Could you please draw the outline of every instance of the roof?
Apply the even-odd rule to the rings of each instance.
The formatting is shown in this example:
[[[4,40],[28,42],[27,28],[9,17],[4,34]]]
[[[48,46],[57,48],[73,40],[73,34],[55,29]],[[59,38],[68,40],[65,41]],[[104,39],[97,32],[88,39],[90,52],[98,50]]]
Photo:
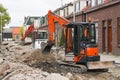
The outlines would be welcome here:
[[[114,5],[119,4],[120,2],[120,0],[113,0],[115,1],[108,0],[110,1],[104,4],[99,5],[95,7],[91,8],[86,11],[85,12],[85,13],[94,11],[100,9]]]
[[[108,2],[94,7],[92,7],[88,8],[90,7],[85,7],[84,6],[83,11],[82,11],[75,13],[76,16],[83,14],[83,12],[84,10],[84,13],[87,13],[97,10],[108,7],[113,5],[120,4],[120,0],[111,0],[113,1],[109,0]],[[65,18],[69,18],[73,17],[73,14],[70,15]],[[88,4],[88,6],[89,6],[89,5]]]
[[[91,8],[91,5],[89,3],[88,6],[84,7],[82,10],[82,11],[86,11]]]
[[[65,5],[61,7],[56,9],[55,11],[54,9],[54,13],[60,10],[62,10],[66,7],[71,6],[73,6],[73,3],[69,2],[71,3],[65,4]]]
[[[3,30],[3,33],[12,33],[12,29],[11,28],[7,28]]]
[[[12,30],[13,34],[20,34],[20,27],[13,27]]]

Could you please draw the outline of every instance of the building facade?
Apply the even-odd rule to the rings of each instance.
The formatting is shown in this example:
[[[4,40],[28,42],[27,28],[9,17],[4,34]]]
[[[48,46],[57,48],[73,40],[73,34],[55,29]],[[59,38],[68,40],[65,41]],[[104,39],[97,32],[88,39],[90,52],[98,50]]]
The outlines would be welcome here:
[[[102,53],[104,52],[107,53],[120,54],[119,51],[120,53],[120,11],[118,10],[120,7],[120,0],[113,0],[115,1],[111,0],[91,0],[91,3],[90,1],[88,5],[86,2],[86,6],[80,11],[76,12],[75,20],[76,22],[87,21],[88,18],[92,18],[92,22],[95,23],[96,29],[96,39],[98,44],[99,52]],[[71,21],[73,21],[73,16],[71,15],[68,17],[67,18]],[[55,25],[60,27],[62,27],[58,24]]]
[[[12,41],[12,29],[10,28],[8,28],[4,30],[3,29],[2,38],[5,42],[6,41]]]

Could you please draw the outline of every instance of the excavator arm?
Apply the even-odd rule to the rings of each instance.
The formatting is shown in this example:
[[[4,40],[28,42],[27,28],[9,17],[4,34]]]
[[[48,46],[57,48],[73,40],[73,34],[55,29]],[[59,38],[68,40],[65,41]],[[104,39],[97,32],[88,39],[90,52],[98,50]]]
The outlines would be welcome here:
[[[33,32],[35,28],[34,29],[34,24],[33,24],[31,25],[30,25],[24,35],[21,40],[24,41],[27,36],[32,32]]]
[[[55,21],[59,23],[64,29],[64,35],[66,35],[66,31],[65,33],[66,29],[66,26],[64,26],[70,23],[70,21],[66,19],[65,18],[60,16],[53,13],[49,10],[48,13],[48,30],[49,40],[47,44],[48,45],[45,45],[44,49],[43,47],[43,52],[49,52],[51,48],[55,41],[54,39],[55,29]],[[68,40],[67,45],[67,49],[69,52],[72,46],[71,34],[70,36],[71,32],[71,29],[68,29],[67,33],[68,31],[67,36],[68,34],[67,40]]]

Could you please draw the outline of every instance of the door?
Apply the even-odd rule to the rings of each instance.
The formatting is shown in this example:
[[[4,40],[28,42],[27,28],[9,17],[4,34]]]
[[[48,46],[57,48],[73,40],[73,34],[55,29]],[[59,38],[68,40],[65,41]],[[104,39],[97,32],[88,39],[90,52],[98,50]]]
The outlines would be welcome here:
[[[106,42],[106,37],[105,39],[106,32],[105,34],[106,27],[103,27],[102,30],[102,37],[103,35],[102,42],[102,51],[105,52],[106,52],[106,44],[105,46]]]
[[[106,34],[106,21],[104,21],[106,20],[102,21],[102,52],[106,52],[106,47],[105,49],[106,44],[105,46],[106,40],[106,36],[105,38]]]
[[[112,52],[112,20],[108,20],[108,52]]]
[[[108,21],[103,20],[105,21],[102,21],[102,52],[106,52],[106,30],[107,24],[106,26],[107,22]]]

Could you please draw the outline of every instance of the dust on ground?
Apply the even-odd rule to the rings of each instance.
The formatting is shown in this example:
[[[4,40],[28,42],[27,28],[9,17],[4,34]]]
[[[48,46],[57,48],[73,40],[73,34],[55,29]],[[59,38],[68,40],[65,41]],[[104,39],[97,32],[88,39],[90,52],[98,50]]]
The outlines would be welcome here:
[[[0,61],[0,80],[120,80],[120,66],[117,65],[115,68],[110,68],[108,72],[98,72],[94,71],[94,72],[89,71],[84,73],[79,74],[75,73],[69,73],[71,72],[65,73],[60,69],[58,63],[57,65],[57,60],[65,59],[62,57],[64,56],[64,52],[62,48],[53,49],[50,54],[42,54],[40,49],[36,49],[36,50],[32,48],[32,44],[22,46],[18,43],[12,42],[6,42],[1,46]],[[102,59],[105,59],[109,57],[106,55],[101,55],[102,57]],[[115,57],[114,56],[114,61],[116,58],[116,62],[119,62],[120,59]],[[110,56],[112,56],[111,54]]]

